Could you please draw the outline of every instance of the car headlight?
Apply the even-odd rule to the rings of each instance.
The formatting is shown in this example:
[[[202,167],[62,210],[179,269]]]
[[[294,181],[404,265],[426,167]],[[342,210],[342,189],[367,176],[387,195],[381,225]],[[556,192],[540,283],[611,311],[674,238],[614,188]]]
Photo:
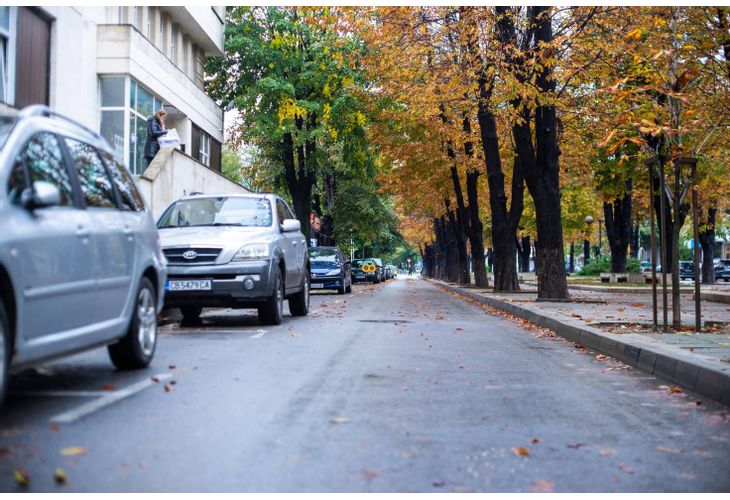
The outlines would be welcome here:
[[[333,269],[326,273],[326,276],[333,276],[341,274],[339,269]]]
[[[256,243],[250,244],[241,247],[234,257],[233,261],[247,260],[252,259],[263,259],[269,257],[269,248],[268,244],[262,243]]]

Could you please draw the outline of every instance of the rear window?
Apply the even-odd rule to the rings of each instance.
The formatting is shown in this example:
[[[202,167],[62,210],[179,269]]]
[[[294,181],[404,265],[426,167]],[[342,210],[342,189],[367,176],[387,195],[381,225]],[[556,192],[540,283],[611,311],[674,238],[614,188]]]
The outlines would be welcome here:
[[[339,262],[339,257],[337,251],[333,249],[329,249],[311,248],[309,251],[310,259],[313,261]]]
[[[214,198],[200,198],[177,201],[167,209],[158,222],[158,228],[202,226],[228,226],[267,227],[272,225],[272,215],[271,204],[266,198],[242,197],[218,197]]]

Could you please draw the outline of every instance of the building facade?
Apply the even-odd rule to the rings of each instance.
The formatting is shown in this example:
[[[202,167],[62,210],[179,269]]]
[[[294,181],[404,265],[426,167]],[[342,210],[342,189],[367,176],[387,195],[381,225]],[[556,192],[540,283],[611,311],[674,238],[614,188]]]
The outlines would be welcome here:
[[[223,112],[204,91],[204,64],[206,57],[223,56],[224,7],[195,6],[183,7],[129,6],[117,7],[18,7],[0,7],[0,101],[17,109],[30,104],[44,104],[79,121],[103,136],[133,173],[141,175],[145,168],[143,149],[146,136],[146,121],[156,110],[165,109],[168,114],[166,126],[177,130],[181,139],[181,150],[187,156],[214,171],[220,171],[221,145],[223,138]]]

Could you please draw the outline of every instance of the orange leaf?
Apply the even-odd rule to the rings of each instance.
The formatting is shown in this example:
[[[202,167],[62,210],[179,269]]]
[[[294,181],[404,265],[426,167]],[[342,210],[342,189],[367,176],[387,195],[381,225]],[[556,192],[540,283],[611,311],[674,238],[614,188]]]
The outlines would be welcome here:
[[[75,446],[73,447],[69,447],[61,449],[60,454],[66,456],[71,456],[86,455],[88,451],[87,449],[82,447]]]
[[[528,456],[529,452],[526,448],[522,447],[518,447],[516,448],[514,447],[510,450],[514,453],[521,456]]]

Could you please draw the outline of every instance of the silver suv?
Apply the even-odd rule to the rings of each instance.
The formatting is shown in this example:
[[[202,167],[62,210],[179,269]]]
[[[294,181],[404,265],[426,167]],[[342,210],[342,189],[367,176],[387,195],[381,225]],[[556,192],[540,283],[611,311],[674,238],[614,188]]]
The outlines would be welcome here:
[[[185,197],[175,202],[163,213],[158,222],[163,251],[168,262],[165,307],[180,307],[184,320],[196,320],[204,307],[257,308],[260,321],[265,324],[281,324],[284,298],[288,298],[290,313],[295,316],[305,316],[309,310],[310,268],[306,239],[300,230],[300,223],[283,200],[274,194],[247,194],[243,195],[198,195]]]
[[[157,315],[163,303],[165,271],[155,224],[126,168],[115,160],[111,149],[101,136],[43,106],[31,106],[18,113],[7,111],[0,114],[0,394],[4,392],[9,369],[26,367],[91,348],[106,345],[113,363],[121,370],[148,366],[154,354],[157,336]]]

